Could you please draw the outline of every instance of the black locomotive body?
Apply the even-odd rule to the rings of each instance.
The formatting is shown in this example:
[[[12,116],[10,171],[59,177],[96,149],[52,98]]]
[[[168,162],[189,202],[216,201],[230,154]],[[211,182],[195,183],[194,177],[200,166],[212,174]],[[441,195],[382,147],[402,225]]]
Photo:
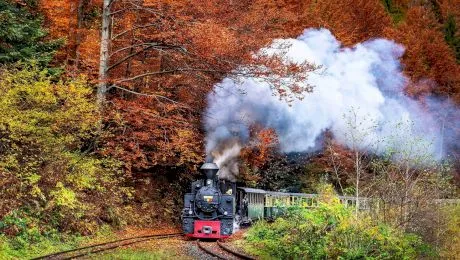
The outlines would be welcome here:
[[[205,163],[201,168],[204,174],[203,179],[192,182],[190,193],[185,194],[184,199],[184,208],[182,213],[183,229],[185,235],[197,238],[210,238],[217,239],[229,237],[233,232],[233,225],[235,214],[235,199],[236,187],[235,183],[219,179],[217,174],[219,169],[217,165],[213,163]]]

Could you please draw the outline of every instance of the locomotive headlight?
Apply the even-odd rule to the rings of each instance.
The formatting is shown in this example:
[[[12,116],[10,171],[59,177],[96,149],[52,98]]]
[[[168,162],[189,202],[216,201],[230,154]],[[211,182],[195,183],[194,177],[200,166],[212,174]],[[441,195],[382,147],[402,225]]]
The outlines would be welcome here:
[[[208,179],[206,182],[207,185],[211,185],[212,181],[213,180]]]
[[[225,216],[229,214],[228,213],[227,211],[223,211],[225,212],[223,213]]]
[[[190,210],[188,211],[189,215],[192,215],[193,211],[192,213],[192,210]]]

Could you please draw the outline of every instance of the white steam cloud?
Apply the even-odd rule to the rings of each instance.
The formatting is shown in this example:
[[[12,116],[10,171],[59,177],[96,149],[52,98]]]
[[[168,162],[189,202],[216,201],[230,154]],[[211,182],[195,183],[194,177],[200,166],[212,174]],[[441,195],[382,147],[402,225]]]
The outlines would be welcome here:
[[[427,144],[423,150],[436,158],[442,157],[441,144],[441,130],[438,123],[426,110],[426,106],[422,106],[404,94],[404,88],[409,80],[403,75],[399,59],[404,53],[404,47],[386,39],[377,39],[358,44],[352,48],[342,48],[340,42],[326,29],[309,29],[296,39],[284,39],[276,40],[265,51],[277,53],[281,46],[288,46],[286,58],[299,63],[306,61],[323,66],[323,71],[310,73],[306,82],[314,86],[313,93],[306,93],[302,100],[297,99],[288,104],[275,95],[267,82],[253,78],[244,78],[236,80],[227,78],[215,86],[214,91],[208,95],[208,107],[205,119],[206,141],[206,148],[208,155],[221,148],[220,143],[237,138],[244,145],[249,139],[249,127],[254,124],[274,129],[278,135],[282,152],[310,152],[320,148],[318,141],[326,130],[330,130],[337,141],[346,146],[369,150],[379,154],[383,146],[369,146],[379,141],[393,139],[395,146],[401,146],[410,139],[418,138]],[[350,118],[356,130],[363,133],[359,142],[354,142],[350,136]],[[395,135],[396,125],[403,123],[399,134]],[[222,158],[213,158],[222,164]]]

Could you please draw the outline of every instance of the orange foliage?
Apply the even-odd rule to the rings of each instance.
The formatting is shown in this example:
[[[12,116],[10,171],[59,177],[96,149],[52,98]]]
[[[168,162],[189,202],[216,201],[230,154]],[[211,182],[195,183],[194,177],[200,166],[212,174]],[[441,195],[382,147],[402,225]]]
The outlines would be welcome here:
[[[39,0],[39,6],[46,19],[46,24],[50,29],[50,36],[54,38],[63,38],[66,42],[65,46],[57,53],[56,60],[59,63],[63,63],[66,65],[75,65],[73,66],[67,66],[68,71],[74,75],[80,72],[89,74],[96,77],[94,70],[98,65],[100,28],[99,23],[94,21],[95,12],[101,5],[102,0],[65,0],[55,1]]]
[[[455,58],[452,51],[443,39],[443,35],[437,22],[432,12],[424,7],[413,7],[407,11],[406,17],[406,21],[396,28],[388,28],[385,33],[386,37],[393,39],[407,47],[403,60],[405,72],[416,83],[422,80],[430,79],[435,81],[438,85],[435,89],[419,88],[417,84],[410,87],[407,91],[413,95],[426,94],[427,91],[442,94],[455,95],[454,99],[460,103],[460,67],[456,62]]]
[[[458,26],[459,23],[460,25],[460,7],[459,9],[460,4],[460,0],[440,0],[436,1],[439,3],[441,13],[444,20],[450,15],[453,15],[455,18]]]
[[[307,1],[288,1],[289,7],[296,16],[292,20],[291,24],[299,34],[304,28],[311,27],[323,27],[329,29],[344,45],[351,45],[373,38],[383,36],[384,28],[391,25],[390,19],[379,0],[350,0],[338,1],[322,0],[314,1],[311,0]]]
[[[246,147],[242,150],[241,155],[242,159],[248,164],[255,167],[262,167],[266,163],[270,156],[274,154],[278,147],[279,141],[276,133],[274,129],[261,129],[257,126],[253,126],[251,133],[251,140],[250,145]]]
[[[284,0],[267,1],[263,0],[220,1],[156,0],[132,1],[116,0],[112,5],[113,23],[109,77],[112,82],[130,91],[143,93],[140,95],[114,88],[110,90],[110,105],[107,124],[114,137],[107,141],[107,150],[123,159],[126,164],[134,169],[147,169],[156,165],[192,165],[204,159],[201,124],[201,119],[207,93],[212,89],[212,85],[241,64],[250,63],[252,53],[275,38],[284,37],[296,37],[307,27],[324,27],[330,29],[343,44],[348,46],[377,37],[386,37],[404,45],[407,51],[402,60],[406,74],[416,83],[406,90],[413,96],[428,93],[449,95],[460,104],[460,70],[451,50],[445,42],[440,22],[429,3],[437,2],[443,19],[452,14],[459,20],[459,0],[410,1],[406,0],[394,1],[396,6],[402,8],[405,14],[403,21],[395,26],[380,0],[308,0],[304,1]],[[68,69],[83,71],[95,79],[98,71],[101,0],[77,0],[47,1],[41,0],[41,7],[46,17],[53,36],[66,37],[68,41],[58,58],[70,65]],[[257,149],[255,164],[260,164],[266,156],[264,150]],[[141,8],[133,9],[133,4],[138,4]],[[257,136],[256,140],[263,140],[264,136]]]

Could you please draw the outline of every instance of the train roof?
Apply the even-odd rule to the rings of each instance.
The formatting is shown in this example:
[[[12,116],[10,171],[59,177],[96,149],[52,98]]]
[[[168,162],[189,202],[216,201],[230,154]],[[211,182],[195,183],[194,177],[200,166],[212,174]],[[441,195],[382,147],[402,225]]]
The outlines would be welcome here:
[[[246,191],[244,192],[251,193],[256,193],[265,194],[270,192],[264,191],[266,190],[251,188],[243,187],[239,187],[237,188]]]
[[[288,196],[307,197],[313,197],[317,196],[317,194],[313,194],[297,193],[290,193],[271,191],[267,191],[260,189],[251,188],[243,187],[238,187],[238,189],[240,189],[248,193],[267,194],[277,196]]]

